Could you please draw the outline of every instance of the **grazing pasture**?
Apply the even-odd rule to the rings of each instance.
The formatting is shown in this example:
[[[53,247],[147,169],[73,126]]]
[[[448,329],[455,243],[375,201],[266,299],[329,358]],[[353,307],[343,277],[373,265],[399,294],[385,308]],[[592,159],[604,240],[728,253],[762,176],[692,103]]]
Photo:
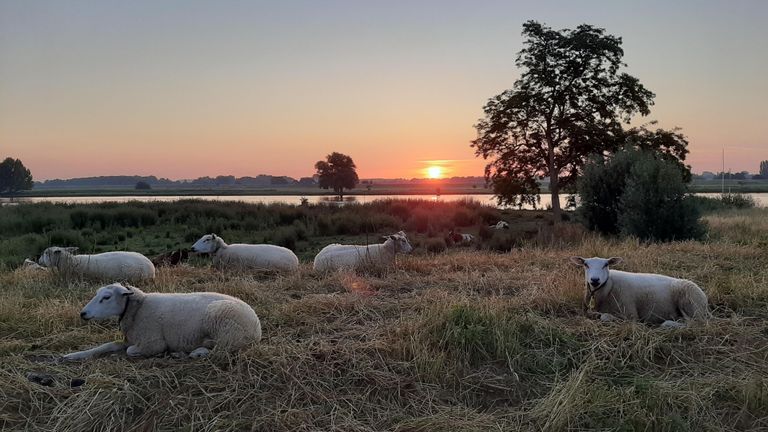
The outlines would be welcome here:
[[[706,240],[657,244],[599,237],[570,222],[553,225],[544,212],[504,212],[470,203],[450,204],[392,201],[340,208],[271,206],[193,202],[73,206],[32,205],[0,208],[0,428],[5,430],[108,431],[178,430],[336,430],[340,431],[637,430],[673,431],[768,429],[768,211],[762,209],[726,210],[706,215],[709,232]],[[201,360],[178,360],[169,356],[138,360],[112,356],[82,363],[56,363],[56,356],[120,338],[115,322],[83,323],[77,314],[101,284],[18,266],[48,245],[79,246],[87,253],[126,248],[151,255],[186,246],[210,231],[240,242],[281,244],[294,250],[302,261],[298,273],[218,272],[202,257],[187,265],[158,268],[156,279],[137,285],[146,292],[214,291],[238,297],[253,307],[262,321],[263,341],[237,354],[216,353]],[[584,274],[567,261],[570,256],[623,256],[622,271],[659,273],[695,281],[707,294],[714,319],[704,325],[671,331],[632,322],[601,323],[582,316]],[[396,266],[320,274],[312,272],[311,257],[327,243],[373,241],[404,228],[415,249],[411,255],[398,256]],[[453,247],[444,235],[453,227],[477,237],[474,247]],[[45,386],[26,378],[30,372],[50,377]],[[510,230],[487,229],[501,219],[510,222]]]

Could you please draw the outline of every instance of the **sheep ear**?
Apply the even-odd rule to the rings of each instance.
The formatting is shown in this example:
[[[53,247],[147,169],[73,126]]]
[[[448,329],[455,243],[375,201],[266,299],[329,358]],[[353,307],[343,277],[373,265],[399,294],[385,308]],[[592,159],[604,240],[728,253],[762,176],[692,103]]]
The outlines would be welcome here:
[[[620,264],[622,261],[623,263],[623,259],[619,257],[610,257],[607,264],[610,266],[612,266]]]
[[[112,285],[115,287],[115,292],[119,295],[125,296],[129,296],[134,294],[134,291],[129,287],[131,286],[124,286],[121,284],[116,284]]]
[[[572,263],[577,266],[581,267],[585,265],[585,261],[584,258],[576,256],[572,256],[570,259],[571,263]]]

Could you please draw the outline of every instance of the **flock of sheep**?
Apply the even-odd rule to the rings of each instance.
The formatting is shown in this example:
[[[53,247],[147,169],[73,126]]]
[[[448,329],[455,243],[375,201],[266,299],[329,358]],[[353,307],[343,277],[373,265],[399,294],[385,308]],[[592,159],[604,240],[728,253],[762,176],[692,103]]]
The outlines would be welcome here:
[[[167,353],[180,357],[198,358],[206,355],[214,348],[229,351],[238,350],[261,340],[261,325],[256,312],[242,300],[220,293],[148,293],[127,284],[115,283],[99,288],[91,301],[82,310],[80,315],[83,320],[117,318],[126,341],[122,343],[110,342],[94,348],[65,355],[63,360],[85,360],[108,353],[123,352],[132,357],[144,357]],[[609,269],[621,262],[621,258],[590,258],[572,257],[570,261],[584,269],[586,290],[583,305],[585,314],[603,321],[636,320],[669,328],[685,326],[680,320],[696,320],[709,318],[707,295],[694,282],[656,274],[632,273]],[[146,257],[136,252],[112,252],[90,255],[76,254],[75,248],[49,247],[43,252],[36,265],[79,276],[120,281],[134,281],[155,278],[155,265]],[[299,260],[291,250],[280,246],[265,244],[228,244],[216,234],[207,234],[193,244],[192,252],[210,254],[217,269],[244,268],[289,272],[298,270]],[[412,249],[405,233],[401,231],[385,237],[383,243],[362,246],[334,244],[324,247],[314,258],[314,270],[323,272],[373,265],[393,265],[397,253],[408,254]],[[594,312],[589,312],[589,305],[594,299]],[[493,228],[502,229],[509,227],[497,224]],[[471,237],[462,237],[461,241],[472,241]]]

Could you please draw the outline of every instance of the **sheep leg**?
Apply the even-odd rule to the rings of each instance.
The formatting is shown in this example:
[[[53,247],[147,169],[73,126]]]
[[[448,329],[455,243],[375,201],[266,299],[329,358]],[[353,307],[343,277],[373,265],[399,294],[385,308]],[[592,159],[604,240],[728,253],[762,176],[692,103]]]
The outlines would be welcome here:
[[[154,342],[141,345],[132,345],[127,348],[126,352],[129,357],[149,357],[157,355],[164,353],[167,349],[167,347],[163,341],[154,341]]]
[[[669,329],[674,329],[685,328],[686,324],[677,321],[671,320],[667,320],[660,324],[660,328]]]
[[[85,360],[100,356],[109,353],[119,352],[125,350],[126,346],[126,343],[109,342],[88,350],[76,352],[65,355],[61,358],[65,361],[70,361]]]
[[[189,357],[193,359],[202,358],[202,357],[206,357],[210,352],[207,348],[204,347],[200,347],[190,352]]]

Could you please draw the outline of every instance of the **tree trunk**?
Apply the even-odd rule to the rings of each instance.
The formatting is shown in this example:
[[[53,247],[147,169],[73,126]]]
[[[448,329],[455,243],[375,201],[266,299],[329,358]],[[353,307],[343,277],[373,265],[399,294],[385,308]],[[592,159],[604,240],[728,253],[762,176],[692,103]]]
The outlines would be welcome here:
[[[550,176],[550,191],[551,197],[553,218],[555,223],[559,223],[561,220],[561,210],[559,200],[559,190],[558,177],[556,173]]]
[[[549,141],[549,148],[548,150],[550,181],[551,206],[555,225],[561,221],[561,210],[559,200],[559,184],[558,180],[559,172],[555,165],[554,145],[552,143],[550,138]]]

